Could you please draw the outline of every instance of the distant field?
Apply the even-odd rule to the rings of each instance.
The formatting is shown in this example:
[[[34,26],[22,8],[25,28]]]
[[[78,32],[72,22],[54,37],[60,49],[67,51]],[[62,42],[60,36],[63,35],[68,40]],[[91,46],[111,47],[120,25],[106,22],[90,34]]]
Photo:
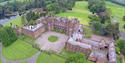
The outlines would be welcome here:
[[[73,9],[72,11],[68,11],[63,13],[57,14],[57,16],[67,17],[70,18],[74,18],[74,17],[79,19],[81,24],[88,25],[89,20],[88,17],[88,16],[90,13],[87,8],[87,2],[85,1],[78,1],[80,2],[76,2],[76,4]]]
[[[88,17],[90,13],[87,7],[88,5],[89,4],[85,1],[80,1],[76,2],[76,4],[72,11],[68,11],[63,13],[57,14],[57,16],[67,17],[72,18],[70,17],[75,17],[79,19],[81,23],[81,24],[88,25],[89,25],[88,22],[89,22],[89,18]],[[106,3],[108,8],[112,11],[112,15],[115,17],[117,17],[115,18],[119,21],[120,25],[120,29],[121,31],[125,31],[123,28],[123,26],[125,23],[125,22],[123,22],[122,18],[125,14],[125,7],[112,3],[107,1]]]

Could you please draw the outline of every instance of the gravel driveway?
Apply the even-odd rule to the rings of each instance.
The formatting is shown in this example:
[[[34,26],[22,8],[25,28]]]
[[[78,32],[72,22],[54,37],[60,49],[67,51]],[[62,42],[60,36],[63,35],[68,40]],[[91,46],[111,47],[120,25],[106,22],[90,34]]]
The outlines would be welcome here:
[[[65,47],[65,43],[68,39],[68,36],[65,35],[60,33],[49,31],[50,32],[45,32],[45,33],[40,36],[42,37],[39,37],[36,41],[36,43],[40,45],[40,48],[41,50],[50,51],[50,50],[58,53],[62,51],[61,50]],[[53,43],[48,41],[48,37],[51,36],[53,36],[51,35],[56,36],[58,37],[58,41],[57,41]]]

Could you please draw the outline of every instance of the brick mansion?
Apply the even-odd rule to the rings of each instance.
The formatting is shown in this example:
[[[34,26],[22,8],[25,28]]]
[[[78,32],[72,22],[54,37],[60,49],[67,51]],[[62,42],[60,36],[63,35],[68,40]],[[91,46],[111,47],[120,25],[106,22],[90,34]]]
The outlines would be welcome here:
[[[21,28],[21,33],[25,34],[26,35],[36,39],[46,32],[49,31],[60,32],[58,33],[65,34],[67,37],[68,35],[68,40],[66,40],[65,44],[64,48],[65,47],[67,51],[76,52],[80,52],[85,54],[88,55],[88,59],[97,63],[116,63],[116,53],[115,49],[114,40],[111,38],[104,37],[100,36],[97,36],[93,35],[94,38],[85,38],[84,28],[85,26],[81,24],[80,24],[79,20],[75,18],[69,19],[64,17],[50,16],[44,16],[46,17],[42,17],[37,20],[36,21],[37,24],[34,26],[25,26]]]

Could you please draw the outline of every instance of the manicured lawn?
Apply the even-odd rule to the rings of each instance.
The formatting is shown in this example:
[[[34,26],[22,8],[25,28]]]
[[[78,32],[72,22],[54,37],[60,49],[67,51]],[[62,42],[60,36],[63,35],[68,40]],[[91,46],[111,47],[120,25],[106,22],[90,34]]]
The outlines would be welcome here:
[[[3,55],[8,59],[16,60],[17,59],[25,59],[30,57],[36,53],[37,51],[37,49],[33,48],[32,45],[31,45],[27,43],[21,39],[19,39],[16,41],[11,45],[7,47],[4,47],[3,50]],[[28,41],[30,39],[28,38],[23,39]]]
[[[10,22],[11,23],[14,25],[22,26],[21,17],[20,16],[18,17],[14,19],[13,19],[5,24],[3,25],[6,26],[10,26]]]
[[[58,38],[57,36],[52,36],[48,37],[48,40],[51,42],[55,42],[59,39]]]
[[[62,58],[53,54],[49,55],[45,53],[41,53],[39,57],[38,58],[36,63],[65,63],[65,59]]]

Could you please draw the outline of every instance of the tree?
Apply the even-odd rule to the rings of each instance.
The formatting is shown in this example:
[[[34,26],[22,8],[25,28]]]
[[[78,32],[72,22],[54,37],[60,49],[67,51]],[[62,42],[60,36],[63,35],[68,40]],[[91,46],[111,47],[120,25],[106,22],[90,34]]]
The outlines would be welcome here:
[[[71,55],[66,59],[65,63],[87,63],[89,61],[87,60],[85,55],[81,53],[76,53]]]
[[[123,21],[125,21],[125,16],[123,16]]]
[[[1,25],[0,23],[0,28],[3,27],[2,23]]]
[[[28,23],[26,19],[26,17],[27,16],[23,15],[21,17],[21,23],[24,25]]]
[[[14,30],[10,27],[4,27],[0,28],[0,41],[2,41],[3,45],[6,47],[10,45],[15,41],[17,40],[17,36]]]
[[[6,16],[4,15],[10,15],[14,13],[12,12],[17,12],[18,11],[21,16],[25,11],[30,10],[36,8],[42,8],[47,11],[49,11],[47,12],[53,14],[63,12],[67,10],[72,10],[72,8],[75,4],[75,1],[77,0],[27,0],[23,2],[20,2],[15,0],[12,2],[8,1],[7,4],[3,5],[0,5],[0,18],[5,18]]]
[[[108,22],[106,26],[106,29],[107,31],[114,39],[115,40],[119,39],[119,24],[117,20],[113,18],[112,18],[111,22]]]
[[[125,55],[125,41],[123,40],[118,40],[117,43],[117,45],[120,49],[121,53]]]
[[[89,3],[88,9],[89,7],[90,12],[94,13],[92,14],[97,13],[103,12],[107,9],[106,8],[105,0],[88,0],[88,5]]]
[[[125,21],[125,16],[123,16],[123,21]],[[124,27],[125,30],[125,23],[123,27]]]

